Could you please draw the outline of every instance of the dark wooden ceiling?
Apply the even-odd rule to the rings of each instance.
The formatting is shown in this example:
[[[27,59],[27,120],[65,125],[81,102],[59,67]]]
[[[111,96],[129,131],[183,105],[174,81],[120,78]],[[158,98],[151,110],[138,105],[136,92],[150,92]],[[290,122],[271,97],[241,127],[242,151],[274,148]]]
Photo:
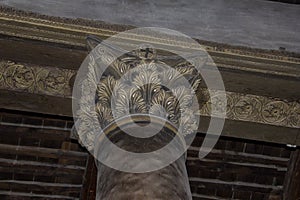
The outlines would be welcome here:
[[[91,157],[77,142],[70,139],[70,129],[73,123],[72,118],[6,110],[1,110],[0,117],[0,199],[94,199],[95,192],[96,168]],[[272,144],[223,137],[217,144],[212,152],[204,159],[198,160],[198,151],[204,135],[199,133],[188,152],[187,165],[191,189],[193,194],[193,199],[237,199],[262,200],[267,199],[270,194],[276,192],[280,195],[283,194],[285,177],[289,168],[289,161],[293,149],[289,149],[284,146]]]
[[[1,111],[0,131],[1,135],[0,140],[0,196],[5,199],[75,199],[80,197],[85,183],[84,177],[86,173],[89,158],[89,154],[76,143],[69,138],[70,132],[69,130],[72,123],[71,119],[45,116],[23,113]]]

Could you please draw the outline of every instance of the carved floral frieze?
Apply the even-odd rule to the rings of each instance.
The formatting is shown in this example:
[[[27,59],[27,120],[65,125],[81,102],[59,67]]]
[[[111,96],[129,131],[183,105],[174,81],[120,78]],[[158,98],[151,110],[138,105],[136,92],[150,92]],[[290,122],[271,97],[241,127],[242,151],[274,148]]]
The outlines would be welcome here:
[[[249,94],[243,94],[231,92],[226,92],[227,100],[227,118],[233,120],[246,121],[267,124],[281,126],[299,128],[300,126],[300,104],[297,102],[288,102],[281,100],[266,97],[262,96],[258,96]],[[210,110],[211,101],[209,100],[202,108],[200,111],[201,115],[210,116],[211,111]],[[218,91],[211,91],[211,98],[218,98]],[[223,109],[223,104],[218,106]]]
[[[0,89],[46,95],[70,98],[72,94],[72,89],[71,78],[76,75],[76,71],[72,70],[52,67],[44,67],[27,64],[22,64],[4,60],[0,61]],[[288,102],[283,100],[260,96],[230,92],[226,92],[227,100],[227,119],[260,123],[272,125],[299,128],[300,126],[300,103],[296,101],[292,102]],[[210,107],[211,101],[208,100],[200,110],[200,115],[209,116],[211,115]],[[218,98],[218,91],[211,91],[211,98]],[[224,105],[218,105],[219,109],[224,109]],[[201,94],[206,93],[208,96],[208,91],[202,91]]]
[[[31,93],[48,95],[66,97],[70,97],[72,89],[69,83],[71,78],[77,73],[73,70],[62,69],[58,68],[46,67],[35,66],[24,64],[15,63],[10,61],[0,61],[0,88],[3,89],[18,91]]]

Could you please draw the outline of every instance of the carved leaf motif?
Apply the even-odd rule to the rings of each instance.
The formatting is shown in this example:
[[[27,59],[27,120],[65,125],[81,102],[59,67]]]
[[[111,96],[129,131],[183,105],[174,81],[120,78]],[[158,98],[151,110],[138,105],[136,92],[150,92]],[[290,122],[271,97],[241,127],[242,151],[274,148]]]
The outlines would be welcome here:
[[[201,82],[201,78],[197,76],[195,77],[194,77],[192,81],[190,82],[192,82],[191,85],[192,87],[190,88],[192,88],[194,93],[197,91],[199,86]]]
[[[294,103],[293,106],[293,108],[290,112],[290,114],[287,121],[287,124],[293,127],[297,127],[300,128],[300,105],[298,103]]]
[[[195,69],[191,64],[184,62],[185,63],[180,63],[180,64],[174,67],[180,74],[185,75],[192,75],[192,74],[196,75],[197,73],[196,74]]]
[[[82,105],[87,105],[92,102],[96,103],[96,107],[95,111],[98,120],[103,128],[116,119],[126,115],[139,113],[142,114],[147,114],[147,113],[165,118],[177,126],[183,125],[182,130],[187,134],[193,130],[196,123],[192,117],[189,108],[193,100],[194,89],[198,87],[200,81],[195,74],[195,69],[191,66],[183,65],[177,66],[177,69],[169,69],[165,64],[154,61],[140,60],[137,63],[136,59],[126,57],[118,59],[110,66],[105,75],[97,85],[94,81],[97,80],[95,70],[91,65],[89,69],[88,79],[92,79],[85,83],[86,87],[90,86],[83,94],[93,92],[91,88],[96,87],[96,97],[94,94],[94,99],[84,98],[81,100]],[[88,120],[88,115],[91,111],[91,106],[84,111],[82,121]],[[90,124],[86,123],[83,132],[87,133]],[[184,86],[182,80],[189,83],[188,88]],[[181,113],[189,113],[181,119]],[[89,138],[85,138],[86,142],[91,142]],[[192,88],[189,88],[191,83]]]
[[[111,75],[117,77],[115,78],[120,78],[125,74],[131,69],[131,66],[125,63],[121,60],[120,59],[116,59],[111,66],[112,69],[109,69],[109,70],[111,73]]]
[[[130,91],[130,106],[131,110],[130,113],[147,113],[147,106],[145,100],[144,100],[141,92],[139,91],[141,90],[137,90],[133,88]]]
[[[111,103],[111,99],[113,94],[114,88],[116,87],[117,81],[112,76],[108,76],[104,78],[100,81],[100,82],[97,87],[97,92],[96,90],[97,96],[97,98],[98,102],[102,104],[103,106],[110,107]]]
[[[160,76],[162,81],[162,84],[168,88],[168,89],[180,86],[182,82],[177,80],[182,79],[184,79],[183,74],[179,73],[177,70],[173,69],[169,69],[164,71],[163,72]]]
[[[193,99],[193,91],[190,90],[190,89],[183,87],[179,87],[172,90],[172,91],[174,95],[177,99],[178,100],[180,105],[180,109],[183,110],[189,107],[190,106],[191,106]]]
[[[138,74],[134,77],[132,85],[138,89],[142,96],[142,99],[146,102],[147,108],[147,110],[149,110],[152,97],[161,89],[161,83],[158,72],[156,70],[152,70],[147,67],[149,66],[141,66],[143,67],[137,69]]]
[[[89,84],[91,85],[88,85],[92,88],[95,88],[97,85],[97,75],[95,69],[96,71],[95,67],[96,63],[94,62],[96,62],[94,57],[91,54],[89,57],[89,63],[88,67],[89,73],[87,75],[87,79],[89,80]]]
[[[125,116],[129,114],[130,113],[129,108],[129,96],[127,91],[125,90],[119,90],[115,97],[113,105],[114,117],[117,118]]]
[[[91,81],[87,79],[83,81],[81,86],[82,92],[82,97],[84,97],[80,99],[80,108],[81,108],[77,114],[78,120],[75,122],[77,123],[79,128],[77,132],[78,132],[81,141],[88,150],[93,150],[94,146],[94,143],[95,135],[91,133],[93,133],[92,127],[94,127],[94,123],[97,119],[97,114],[95,110],[93,110],[91,105],[93,105],[94,101],[91,94],[92,94],[92,90],[89,86],[91,85]]]
[[[125,116],[130,114],[139,113],[147,113],[147,110],[146,103],[142,97],[140,91],[134,88],[129,89],[128,87],[127,90],[125,89],[119,91],[116,95],[115,102],[114,113],[115,117],[120,117]]]
[[[165,115],[163,111],[162,113],[161,110],[157,110],[163,108],[167,114],[167,116],[166,117],[172,122],[177,125],[178,125],[178,119],[180,116],[180,111],[178,105],[178,103],[175,98],[171,93],[172,92],[167,92],[163,90],[162,89],[159,93],[154,96],[151,102],[152,107],[151,112],[151,114],[160,114]],[[156,105],[161,105],[159,106],[154,106]]]
[[[98,118],[102,128],[105,128],[108,124],[112,122],[113,120],[112,110],[111,109],[101,105],[98,102],[96,106],[96,111],[98,115]]]
[[[181,133],[185,136],[194,132],[197,131],[198,127],[197,125],[197,121],[193,112],[191,109],[187,109],[183,111],[182,111],[180,120],[180,124],[179,129]]]
[[[154,65],[150,65],[144,64],[138,67],[133,71],[135,71],[137,75],[134,77],[133,84],[137,87],[141,87],[146,84],[153,84],[158,85],[162,82],[160,80],[158,71],[156,69],[155,65]],[[152,68],[151,66],[152,66],[154,67]]]
[[[54,94],[58,93],[58,94],[62,92],[62,91],[65,87],[66,83],[66,79],[65,74],[61,71],[63,70],[58,70],[58,69],[50,71],[46,69],[43,69],[37,74],[36,79],[37,79],[36,83],[39,90],[42,90],[49,94]]]
[[[155,105],[152,105],[149,111],[149,114],[156,116],[163,117],[161,118],[168,119],[169,115],[169,113],[167,113],[165,109],[161,105],[157,104],[153,104]]]

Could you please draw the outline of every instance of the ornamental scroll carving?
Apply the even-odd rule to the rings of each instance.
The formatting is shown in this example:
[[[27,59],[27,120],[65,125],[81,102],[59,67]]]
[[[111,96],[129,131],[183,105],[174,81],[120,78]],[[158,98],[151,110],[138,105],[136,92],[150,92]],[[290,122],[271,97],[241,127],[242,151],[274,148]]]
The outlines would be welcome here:
[[[0,63],[0,89],[38,94],[61,97],[71,98],[72,89],[72,85],[69,84],[71,80],[76,74],[75,70],[64,69],[60,68],[39,66],[28,64],[23,64],[5,60],[1,60]],[[230,92],[226,92],[227,100],[227,119],[252,122],[296,128],[300,128],[300,103],[296,101],[292,102],[288,102],[283,100],[270,98],[271,97],[260,96]],[[210,116],[210,100],[200,109],[200,114],[206,116]],[[218,98],[218,91],[214,91],[211,98]],[[208,91],[202,91],[202,93],[208,95]]]
[[[298,128],[300,127],[300,104],[297,102],[288,102],[281,100],[259,96],[247,94],[243,94],[230,92],[226,92],[227,100],[227,119],[260,123],[281,126],[289,127]],[[211,102],[209,100],[202,108],[200,111],[201,115],[207,116],[211,116],[210,106]],[[212,94],[213,94],[211,98],[218,98],[218,92],[213,90]],[[223,108],[221,104],[219,108]]]
[[[33,93],[38,94],[42,94],[54,96],[69,97],[71,96],[72,86],[69,84],[70,80],[76,73],[74,70],[70,70],[57,68],[45,67],[35,66],[24,64],[16,63],[9,61],[0,61],[0,85],[1,89],[5,89],[23,92]]]

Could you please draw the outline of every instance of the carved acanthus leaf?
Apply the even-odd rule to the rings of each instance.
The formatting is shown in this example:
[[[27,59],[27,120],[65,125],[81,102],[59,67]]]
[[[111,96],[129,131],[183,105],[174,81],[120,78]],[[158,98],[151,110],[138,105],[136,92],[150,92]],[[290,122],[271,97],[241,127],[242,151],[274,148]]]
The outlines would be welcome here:
[[[101,79],[101,80],[97,88],[97,95],[95,100],[97,103],[97,111],[99,114],[102,126],[104,127],[114,119],[133,114],[151,114],[165,118],[177,126],[184,124],[185,135],[197,129],[193,126],[194,122],[190,121],[195,119],[188,118],[193,114],[190,113],[181,119],[182,112],[192,112],[188,109],[192,104],[195,92],[192,88],[197,88],[200,82],[200,78],[195,74],[195,70],[190,65],[185,69],[181,66],[176,69],[168,69],[171,68],[161,63],[158,64],[153,61],[148,62],[143,59],[137,66],[133,67],[133,65],[127,68],[122,65],[120,68],[126,69],[129,71],[124,71],[123,77],[117,77],[109,75]],[[108,120],[102,119],[107,116]],[[184,86],[186,82],[189,86]],[[118,66],[116,63],[114,67]]]
[[[162,90],[154,96],[151,102],[152,106],[152,109],[150,113],[155,115],[157,113],[162,115],[175,124],[178,124],[178,120],[180,117],[180,107],[179,103],[176,99],[175,96],[173,96],[171,92],[163,90]],[[163,111],[162,113],[161,111],[163,107],[164,110],[166,114],[165,115]],[[156,105],[161,105],[159,106]]]
[[[111,101],[112,96],[115,88],[117,84],[117,82],[114,77],[110,76],[103,78],[97,86],[97,92],[96,90],[97,98],[98,102],[103,106],[110,107]]]

